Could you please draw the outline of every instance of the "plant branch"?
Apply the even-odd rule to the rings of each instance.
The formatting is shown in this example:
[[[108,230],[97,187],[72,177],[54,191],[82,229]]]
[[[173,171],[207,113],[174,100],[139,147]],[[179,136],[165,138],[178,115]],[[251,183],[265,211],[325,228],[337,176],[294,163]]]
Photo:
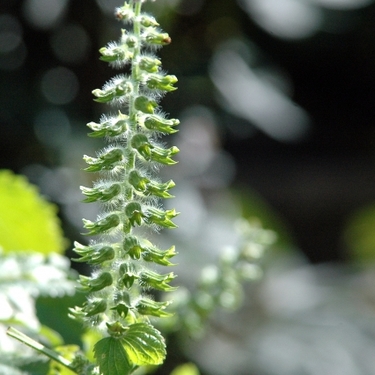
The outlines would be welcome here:
[[[61,355],[39,343],[16,329],[10,326],[7,330],[7,335],[8,335],[18,340],[24,344],[45,355],[51,359],[57,362],[75,372],[73,365],[72,367],[72,362],[61,356]]]

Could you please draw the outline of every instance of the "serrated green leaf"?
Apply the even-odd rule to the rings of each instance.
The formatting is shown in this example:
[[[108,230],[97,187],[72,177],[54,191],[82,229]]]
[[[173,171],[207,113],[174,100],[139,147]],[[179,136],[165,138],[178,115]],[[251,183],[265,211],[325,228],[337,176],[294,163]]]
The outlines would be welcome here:
[[[0,170],[0,246],[5,252],[17,250],[32,251],[36,251],[44,254],[48,254],[54,252],[62,253],[66,246],[62,233],[59,220],[57,216],[57,208],[42,198],[35,187],[29,183],[23,176],[18,176],[7,170]]]
[[[94,354],[102,375],[127,375],[131,373],[134,367],[129,361],[128,357],[122,344],[119,340],[112,337],[106,337],[95,344],[94,350]]]
[[[141,366],[148,365],[158,365],[162,364],[165,358],[166,354],[165,342],[163,337],[157,329],[150,325],[145,323],[137,323],[130,326],[125,336],[122,340],[126,353],[130,361],[135,365]]]

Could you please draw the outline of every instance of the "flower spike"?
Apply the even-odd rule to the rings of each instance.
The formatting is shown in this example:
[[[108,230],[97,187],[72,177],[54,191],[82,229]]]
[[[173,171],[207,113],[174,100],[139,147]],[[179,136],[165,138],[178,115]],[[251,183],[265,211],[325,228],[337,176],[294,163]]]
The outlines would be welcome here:
[[[166,250],[159,249],[140,233],[148,233],[137,229],[142,226],[150,230],[177,227],[173,220],[178,214],[175,209],[163,210],[160,199],[173,198],[169,191],[176,185],[173,181],[161,182],[155,174],[155,164],[172,165],[177,162],[172,158],[179,150],[174,146],[167,148],[157,141],[161,136],[175,133],[179,120],[167,119],[160,109],[158,100],[165,93],[176,90],[177,77],[163,72],[160,59],[150,52],[171,42],[169,35],[161,30],[155,18],[141,11],[144,0],[130,0],[115,11],[116,18],[125,24],[118,41],[109,43],[99,50],[101,60],[116,68],[126,67],[128,73],[115,76],[101,88],[92,91],[96,102],[114,105],[118,108],[117,114],[103,116],[99,122],[88,122],[89,137],[106,139],[107,145],[93,157],[85,155],[86,171],[98,173],[100,179],[90,187],[80,187],[87,203],[97,202],[102,206],[102,212],[96,220],[82,220],[88,236],[97,236],[87,246],[76,242],[74,250],[78,256],[74,261],[87,263],[96,267],[92,276],[80,276],[80,291],[88,293],[87,300],[82,306],[71,309],[71,316],[87,325],[97,327],[104,337],[95,345],[94,350],[99,373],[109,375],[105,350],[110,346],[118,351],[114,366],[120,368],[122,374],[127,375],[140,365],[161,364],[165,355],[165,344],[161,335],[150,323],[148,317],[167,317],[171,315],[166,309],[170,302],[155,302],[151,291],[174,291],[177,287],[170,285],[176,276],[173,272],[158,273],[151,269],[152,264],[172,266],[171,260],[176,254],[174,246]],[[139,358],[148,358],[137,364],[133,351],[139,351]],[[148,352],[154,353],[147,357]]]

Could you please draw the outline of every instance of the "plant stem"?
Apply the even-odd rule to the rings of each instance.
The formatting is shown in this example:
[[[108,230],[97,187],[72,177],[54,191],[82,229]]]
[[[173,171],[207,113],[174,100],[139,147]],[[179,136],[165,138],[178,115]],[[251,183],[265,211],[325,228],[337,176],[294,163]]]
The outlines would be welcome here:
[[[21,332],[16,329],[12,327],[7,328],[7,335],[8,335],[18,340],[24,344],[42,353],[51,359],[70,369],[71,371],[75,372],[75,370],[72,366],[72,362],[61,356],[61,355],[54,351],[37,342]]]

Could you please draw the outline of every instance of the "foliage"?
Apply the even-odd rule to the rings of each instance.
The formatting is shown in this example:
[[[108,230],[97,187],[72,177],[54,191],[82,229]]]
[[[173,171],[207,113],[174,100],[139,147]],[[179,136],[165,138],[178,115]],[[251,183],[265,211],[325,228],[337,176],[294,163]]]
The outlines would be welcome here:
[[[172,371],[171,375],[199,375],[199,371],[195,365],[191,363],[186,363],[188,364],[184,364],[177,367]]]
[[[189,335],[202,332],[204,325],[217,306],[235,310],[242,302],[242,281],[258,279],[261,272],[256,262],[274,239],[273,234],[257,225],[249,225],[242,222],[239,226],[243,241],[238,248],[231,248],[221,256],[217,266],[213,265],[204,269],[194,292],[180,291],[170,284],[176,276],[173,272],[160,273],[159,269],[173,265],[172,259],[176,254],[174,246],[162,250],[150,241],[152,232],[158,232],[164,228],[177,228],[173,220],[178,214],[175,209],[165,209],[159,200],[172,198],[170,191],[176,184],[171,180],[163,182],[156,175],[161,167],[175,164],[174,156],[179,152],[177,146],[167,147],[160,141],[161,136],[175,133],[179,120],[166,118],[158,103],[165,93],[174,91],[177,78],[161,71],[161,62],[154,53],[158,48],[171,42],[168,34],[161,31],[155,18],[142,11],[142,0],[130,0],[116,10],[116,17],[125,24],[118,43],[112,42],[100,49],[101,59],[113,67],[126,69],[128,73],[115,76],[100,89],[93,90],[96,102],[114,105],[117,111],[114,115],[103,115],[99,122],[88,123],[90,137],[105,139],[107,145],[94,156],[84,156],[87,172],[94,173],[97,178],[92,187],[80,187],[87,203],[100,203],[101,211],[96,220],[82,219],[86,234],[94,237],[88,244],[74,243],[74,250],[78,257],[72,260],[95,266],[92,275],[79,275],[77,290],[85,294],[86,300],[79,306],[70,309],[70,317],[81,323],[87,329],[81,340],[90,344],[88,348],[65,344],[60,337],[54,339],[54,332],[43,327],[46,338],[37,331],[25,334],[15,328],[8,329],[9,335],[50,358],[48,375],[67,375],[73,373],[84,375],[128,375],[139,369],[162,364],[166,356],[166,342],[156,325],[166,330],[185,330]],[[53,296],[60,296],[71,292],[72,283],[68,264],[55,254],[46,255],[8,253],[4,265],[7,272],[12,272],[12,259],[19,269],[16,275],[4,281],[13,287],[20,286],[34,298],[47,293]],[[57,223],[52,208],[36,198],[33,189],[25,184],[25,191],[32,191],[34,195],[17,201],[22,207],[30,202],[38,202],[32,213],[23,211],[22,216],[29,221],[36,211],[47,214],[34,222],[35,227],[25,227],[33,233]],[[31,250],[61,252],[62,241],[57,229],[53,226],[55,243],[46,241],[45,247],[39,247],[41,239],[30,241]],[[198,374],[198,369],[189,364],[176,369],[173,374]],[[167,308],[171,301],[165,297],[166,292],[173,292],[174,308]],[[6,245],[12,250],[25,249],[15,241]],[[172,318],[164,325],[153,318]],[[11,199],[23,198],[25,192],[18,192]],[[5,208],[4,217],[16,217],[17,211],[12,216]],[[20,230],[19,226],[6,231],[14,233]],[[11,324],[19,323],[12,318]]]
[[[71,270],[69,261],[60,254],[64,240],[56,212],[56,208],[42,198],[38,193],[35,187],[28,183],[25,178],[13,174],[9,171],[0,171],[0,195],[1,207],[0,214],[2,218],[0,245],[6,247],[6,252],[0,247],[0,300],[1,304],[0,323],[1,332],[0,347],[0,372],[9,375],[26,373],[20,369],[29,362],[37,362],[42,360],[32,350],[25,350],[23,345],[7,338],[2,332],[10,325],[18,327],[40,341],[56,346],[63,343],[60,334],[40,323],[36,313],[35,304],[36,299],[42,296],[55,299],[67,295],[72,295],[75,291],[75,285],[76,274]],[[22,236],[18,235],[21,227]]]
[[[1,209],[0,214],[0,245],[4,251],[12,251],[16,250],[31,251],[35,251],[46,254],[53,252],[56,253],[62,253],[66,246],[66,242],[63,238],[59,220],[56,215],[56,207],[42,199],[34,186],[28,184],[24,177],[15,175],[11,172],[3,169],[0,173],[0,205]]]
[[[258,262],[275,238],[273,232],[262,229],[257,221],[250,223],[241,219],[235,226],[239,234],[239,243],[234,247],[224,249],[217,265],[213,264],[204,268],[198,280],[196,290],[190,292],[183,288],[172,288],[174,303],[169,311],[175,315],[164,324],[160,325],[164,331],[174,331],[183,332],[188,335],[202,336],[206,322],[217,308],[221,307],[232,310],[240,306],[243,293],[241,284],[245,281],[258,279],[262,272]],[[99,332],[88,330],[81,339],[95,349],[95,355],[102,373],[115,374],[125,369],[131,371],[139,366],[162,363],[165,355],[164,340],[158,331],[148,323],[134,323],[122,334],[122,327],[115,324],[110,327],[115,335],[102,338]],[[3,255],[2,262],[3,291],[8,287],[17,288],[17,296],[25,301],[25,295],[21,291],[33,293],[32,297],[51,294],[56,297],[72,292],[74,284],[66,278],[70,273],[66,259],[56,254],[52,254],[47,257],[40,254],[14,252]],[[39,334],[28,329],[25,331],[31,336],[54,347],[54,351],[49,350],[14,329],[8,333],[47,355],[51,358],[48,375],[67,375],[72,373],[87,374],[95,374],[95,368],[91,362],[93,358],[88,351],[86,356],[77,345],[62,345],[64,340],[53,331],[44,326],[40,326]],[[27,371],[22,371],[26,362],[41,361],[41,357],[19,347],[9,355],[2,355],[2,364],[7,374],[42,374],[46,372],[35,372],[26,367]],[[196,374],[198,370],[191,363],[177,368],[174,373]],[[54,304],[47,304],[48,298],[41,299],[45,309],[53,308]],[[147,304],[149,300],[143,299],[143,310],[151,307]],[[38,319],[34,315],[24,315],[32,322]],[[62,324],[67,328],[77,330],[75,327],[70,327],[64,319]],[[57,311],[52,315],[61,320],[57,315],[65,313]],[[155,273],[150,271],[146,274],[155,278]],[[6,323],[14,325],[15,321],[11,319]],[[15,293],[8,292],[10,296]],[[54,324],[52,319],[49,324]]]
[[[174,293],[173,298],[174,302],[173,307],[175,314],[169,322],[171,329],[187,333],[191,336],[198,338],[203,336],[207,322],[214,312],[221,308],[231,311],[237,310],[243,303],[244,290],[243,285],[246,281],[255,281],[260,279],[262,275],[262,269],[259,263],[268,249],[276,240],[275,232],[263,229],[258,221],[251,222],[238,218],[235,228],[239,235],[239,244],[223,248],[217,263],[208,265],[203,268],[193,291],[190,291],[186,288],[181,288]]]
[[[344,233],[344,237],[348,252],[349,257],[359,263],[367,263],[374,260],[375,232],[374,234],[375,216],[375,205],[371,204],[358,210],[353,214],[352,214],[347,223]]]

